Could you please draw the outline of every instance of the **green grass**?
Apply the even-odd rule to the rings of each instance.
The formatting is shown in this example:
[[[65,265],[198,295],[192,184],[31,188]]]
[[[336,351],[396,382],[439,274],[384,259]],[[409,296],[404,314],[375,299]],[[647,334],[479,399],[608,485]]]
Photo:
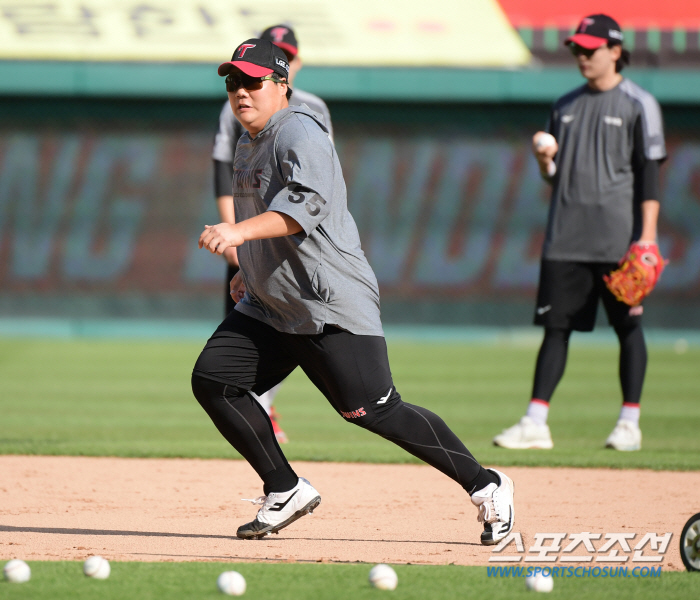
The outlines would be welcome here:
[[[536,347],[415,343],[389,344],[394,380],[404,400],[430,408],[442,416],[482,463],[504,465],[541,465],[698,470],[700,466],[700,405],[698,401],[700,350],[692,347],[682,355],[662,346],[652,346],[642,408],[643,452],[621,453],[601,448],[615,423],[620,405],[616,347],[588,346],[573,340],[567,372],[553,399],[550,422],[556,449],[550,451],[509,451],[493,447],[490,440],[500,430],[515,423],[524,412],[530,392]],[[180,342],[54,341],[1,339],[0,348],[0,454],[94,455],[184,457],[236,457],[190,394],[190,371],[203,343]],[[290,459],[368,462],[414,462],[413,458],[388,442],[341,420],[300,371],[294,373],[284,385],[276,403],[291,442],[283,448]]]
[[[24,584],[0,583],[0,597],[7,600],[47,598],[53,600],[77,600],[97,598],[104,600],[134,598],[141,600],[164,599],[168,600],[222,598],[216,587],[216,577],[225,570],[237,570],[247,579],[246,597],[261,600],[336,600],[351,599],[356,600],[390,598],[397,600],[452,600],[456,598],[487,598],[491,600],[533,597],[526,589],[523,578],[488,578],[485,567],[431,566],[408,565],[395,567],[399,580],[398,588],[391,593],[370,588],[366,579],[371,565],[361,564],[164,563],[112,563],[112,574],[108,580],[91,580],[82,575],[81,564],[76,562],[31,562],[32,580]],[[697,595],[700,577],[697,573],[664,572],[658,577],[642,579],[559,578],[554,580],[554,589],[548,598],[638,600],[689,598]]]

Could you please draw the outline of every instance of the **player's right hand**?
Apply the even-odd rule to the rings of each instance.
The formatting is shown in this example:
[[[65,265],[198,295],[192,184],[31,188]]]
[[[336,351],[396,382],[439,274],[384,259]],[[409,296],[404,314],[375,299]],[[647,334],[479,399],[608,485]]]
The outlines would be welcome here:
[[[556,139],[549,133],[543,131],[539,131],[532,137],[532,149],[539,166],[540,173],[547,179],[552,178],[556,172],[556,165],[553,160],[558,151],[558,145]]]
[[[221,223],[214,226],[206,225],[204,230],[200,236],[197,247],[206,249],[213,253],[223,254],[226,248],[239,246],[245,241],[239,230],[239,227],[235,224]]]
[[[242,271],[238,271],[231,280],[230,285],[230,294],[234,302],[237,303],[244,297],[246,289],[245,284],[243,277]]]
[[[543,131],[539,131],[533,135],[532,142],[532,146],[533,152],[538,161],[548,163],[554,158],[558,151],[558,145],[555,139],[549,134]]]

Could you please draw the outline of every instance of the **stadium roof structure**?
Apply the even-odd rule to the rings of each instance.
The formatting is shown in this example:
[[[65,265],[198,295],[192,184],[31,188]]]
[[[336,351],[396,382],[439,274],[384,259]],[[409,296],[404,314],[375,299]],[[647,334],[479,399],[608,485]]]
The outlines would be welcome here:
[[[437,0],[433,2],[409,2],[397,0],[280,0],[118,0],[26,0],[0,4],[0,60],[175,62],[222,62],[241,41],[255,36],[270,25],[285,23],[294,27],[300,42],[300,52],[306,64],[327,66],[404,67],[512,67],[527,65],[531,59],[530,52],[509,22],[496,0]]]

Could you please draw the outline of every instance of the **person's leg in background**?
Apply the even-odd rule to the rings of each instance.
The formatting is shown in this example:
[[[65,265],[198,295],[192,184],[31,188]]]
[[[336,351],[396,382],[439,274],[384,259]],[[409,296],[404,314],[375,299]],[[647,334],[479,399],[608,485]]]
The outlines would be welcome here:
[[[277,441],[282,444],[289,442],[288,437],[279,424],[279,417],[273,403],[275,397],[279,391],[283,383],[280,383],[269,390],[255,397],[259,403],[266,412],[270,418]]]
[[[564,373],[568,357],[569,342],[572,330],[585,331],[593,330],[596,318],[599,290],[595,283],[596,274],[592,264],[563,261],[542,260],[534,323],[545,328],[544,337],[537,358],[532,393],[526,413],[515,425],[504,430],[492,440],[494,445],[510,449],[551,449],[553,444],[549,427],[547,423],[551,398]]]
[[[282,429],[279,424],[279,416],[274,406],[274,399],[281,386],[281,382],[269,390],[259,395],[254,395],[255,399],[260,403],[270,418],[278,443],[287,443],[289,440],[287,435]],[[230,293],[230,281],[240,269],[237,266],[228,264],[225,294],[225,318],[235,307],[235,303]]]
[[[606,442],[606,447],[622,451],[635,451],[641,449],[642,435],[639,425],[640,415],[640,404],[647,364],[647,350],[641,321],[643,306],[631,307],[617,300],[605,287],[601,293],[610,324],[614,327],[620,345],[619,366],[619,375],[622,394],[622,405],[616,425]],[[617,265],[609,265],[607,270],[617,269]]]
[[[546,328],[543,340],[538,355],[536,363],[532,395],[526,413],[516,425],[505,430],[494,438],[494,444],[508,449],[551,449],[553,445],[549,428],[547,424],[550,400],[565,371],[568,354],[568,347],[571,329]]]
[[[571,333],[571,329],[546,328],[544,338],[538,354],[534,378],[532,397],[527,414],[535,422],[539,424],[546,424],[549,404],[551,398],[564,373],[567,361],[569,341]]]

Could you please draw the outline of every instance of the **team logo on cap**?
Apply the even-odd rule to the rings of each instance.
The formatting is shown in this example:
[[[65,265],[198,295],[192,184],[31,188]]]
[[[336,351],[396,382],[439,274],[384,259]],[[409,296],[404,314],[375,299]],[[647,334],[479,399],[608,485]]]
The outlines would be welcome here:
[[[254,44],[243,44],[240,46],[240,50],[238,58],[241,59],[244,55],[247,50],[256,47],[256,45]]]
[[[284,27],[275,27],[270,31],[270,35],[273,37],[274,41],[278,43],[282,42],[284,37],[289,31],[289,29]]]
[[[285,71],[287,74],[289,71],[289,66],[287,62],[277,57],[275,57],[275,61],[278,66],[282,67]]]
[[[587,27],[594,24],[595,20],[587,17],[582,20],[580,24],[577,32],[580,33],[585,33]]]

